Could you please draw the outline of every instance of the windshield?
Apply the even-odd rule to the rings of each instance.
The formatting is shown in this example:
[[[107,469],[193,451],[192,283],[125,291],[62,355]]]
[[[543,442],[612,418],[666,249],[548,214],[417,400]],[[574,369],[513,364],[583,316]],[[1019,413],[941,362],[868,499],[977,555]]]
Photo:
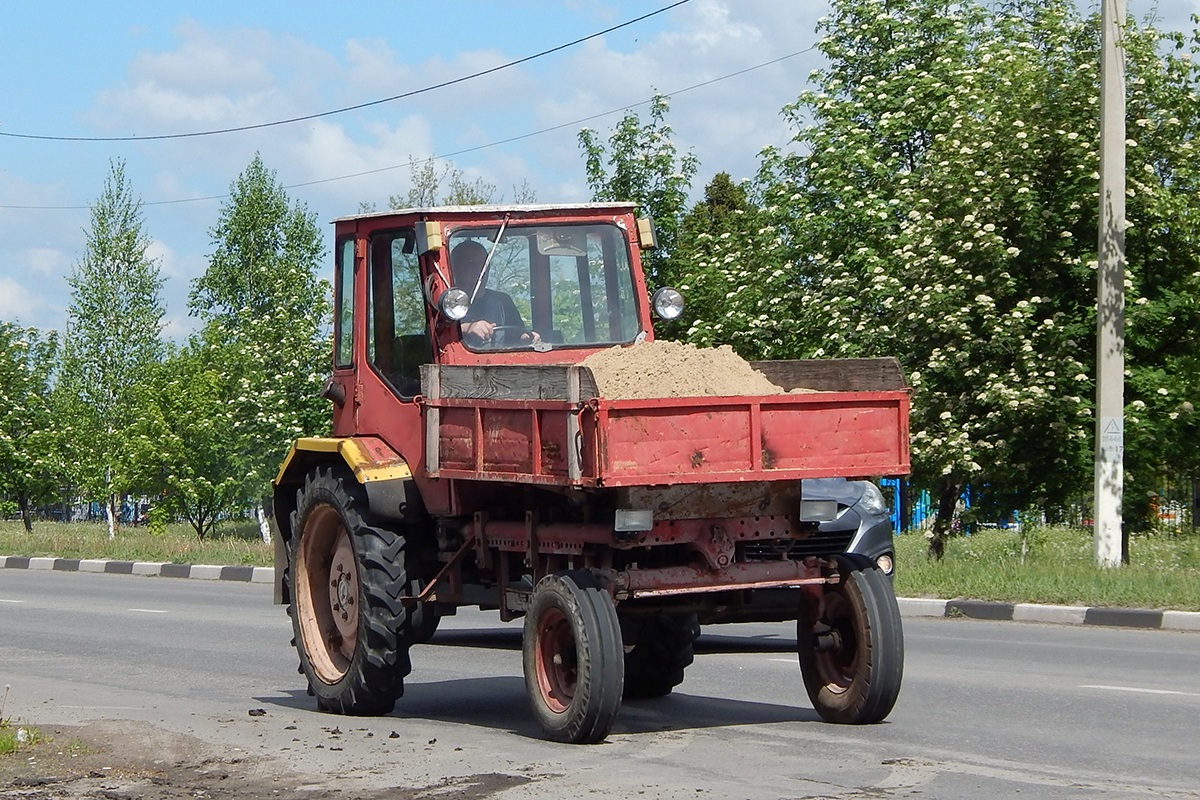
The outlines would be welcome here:
[[[625,232],[613,224],[512,225],[457,229],[448,239],[453,284],[471,296],[470,310],[460,324],[464,343],[472,350],[610,345],[630,342],[639,332]]]

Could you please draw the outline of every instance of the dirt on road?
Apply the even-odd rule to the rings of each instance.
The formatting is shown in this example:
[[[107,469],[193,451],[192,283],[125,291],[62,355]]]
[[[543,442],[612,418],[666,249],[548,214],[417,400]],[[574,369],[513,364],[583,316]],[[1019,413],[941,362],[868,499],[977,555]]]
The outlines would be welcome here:
[[[450,778],[435,785],[367,790],[338,786],[337,776],[315,776],[290,773],[281,761],[252,756],[235,748],[224,753],[195,737],[169,732],[143,722],[113,721],[71,726],[36,727],[40,739],[12,754],[0,755],[0,800],[219,800],[226,798],[245,800],[319,800],[354,797],[364,800],[416,800],[436,797],[442,800],[474,800],[488,797],[528,781],[525,776],[491,773]]]

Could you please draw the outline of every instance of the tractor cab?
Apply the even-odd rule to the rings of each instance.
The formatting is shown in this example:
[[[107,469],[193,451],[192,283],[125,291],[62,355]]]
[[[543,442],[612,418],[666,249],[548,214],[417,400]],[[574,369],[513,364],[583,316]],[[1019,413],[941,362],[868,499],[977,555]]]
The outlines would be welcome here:
[[[635,218],[633,205],[625,203],[593,203],[577,205],[470,206],[412,209],[357,215],[336,220],[334,372],[325,392],[334,403],[335,435],[378,433],[392,441],[383,421],[364,418],[358,408],[380,409],[387,404],[363,401],[364,396],[387,392],[398,402],[409,402],[421,394],[421,367],[426,364],[468,365],[577,363],[594,351],[653,338],[651,307],[668,317],[682,311],[682,300],[674,290],[663,290],[650,302],[641,267],[640,251],[655,246],[651,220]]]

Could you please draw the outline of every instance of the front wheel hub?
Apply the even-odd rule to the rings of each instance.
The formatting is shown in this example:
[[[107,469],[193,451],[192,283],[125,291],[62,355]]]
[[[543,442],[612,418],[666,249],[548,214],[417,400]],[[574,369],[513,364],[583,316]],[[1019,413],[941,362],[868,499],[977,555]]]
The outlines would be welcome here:
[[[842,637],[839,631],[835,630],[831,630],[822,633],[818,633],[816,637],[815,649],[819,652],[830,652],[840,650],[843,646]]]
[[[330,568],[331,591],[328,597],[335,625],[343,638],[352,638],[357,629],[357,612],[356,608],[357,586],[357,571],[353,549],[348,535],[341,535],[335,547]]]

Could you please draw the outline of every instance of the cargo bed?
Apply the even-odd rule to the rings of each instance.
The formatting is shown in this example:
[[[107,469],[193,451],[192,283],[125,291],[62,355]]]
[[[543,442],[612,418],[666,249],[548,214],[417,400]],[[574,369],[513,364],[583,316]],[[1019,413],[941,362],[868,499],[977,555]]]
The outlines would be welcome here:
[[[802,387],[810,391],[764,396],[609,399],[601,397],[590,369],[580,365],[468,367],[426,364],[422,369],[427,471],[430,477],[584,487],[616,487],[725,482],[903,475],[909,471],[908,428],[909,396],[895,359],[835,360],[759,362],[753,365],[784,390]]]

